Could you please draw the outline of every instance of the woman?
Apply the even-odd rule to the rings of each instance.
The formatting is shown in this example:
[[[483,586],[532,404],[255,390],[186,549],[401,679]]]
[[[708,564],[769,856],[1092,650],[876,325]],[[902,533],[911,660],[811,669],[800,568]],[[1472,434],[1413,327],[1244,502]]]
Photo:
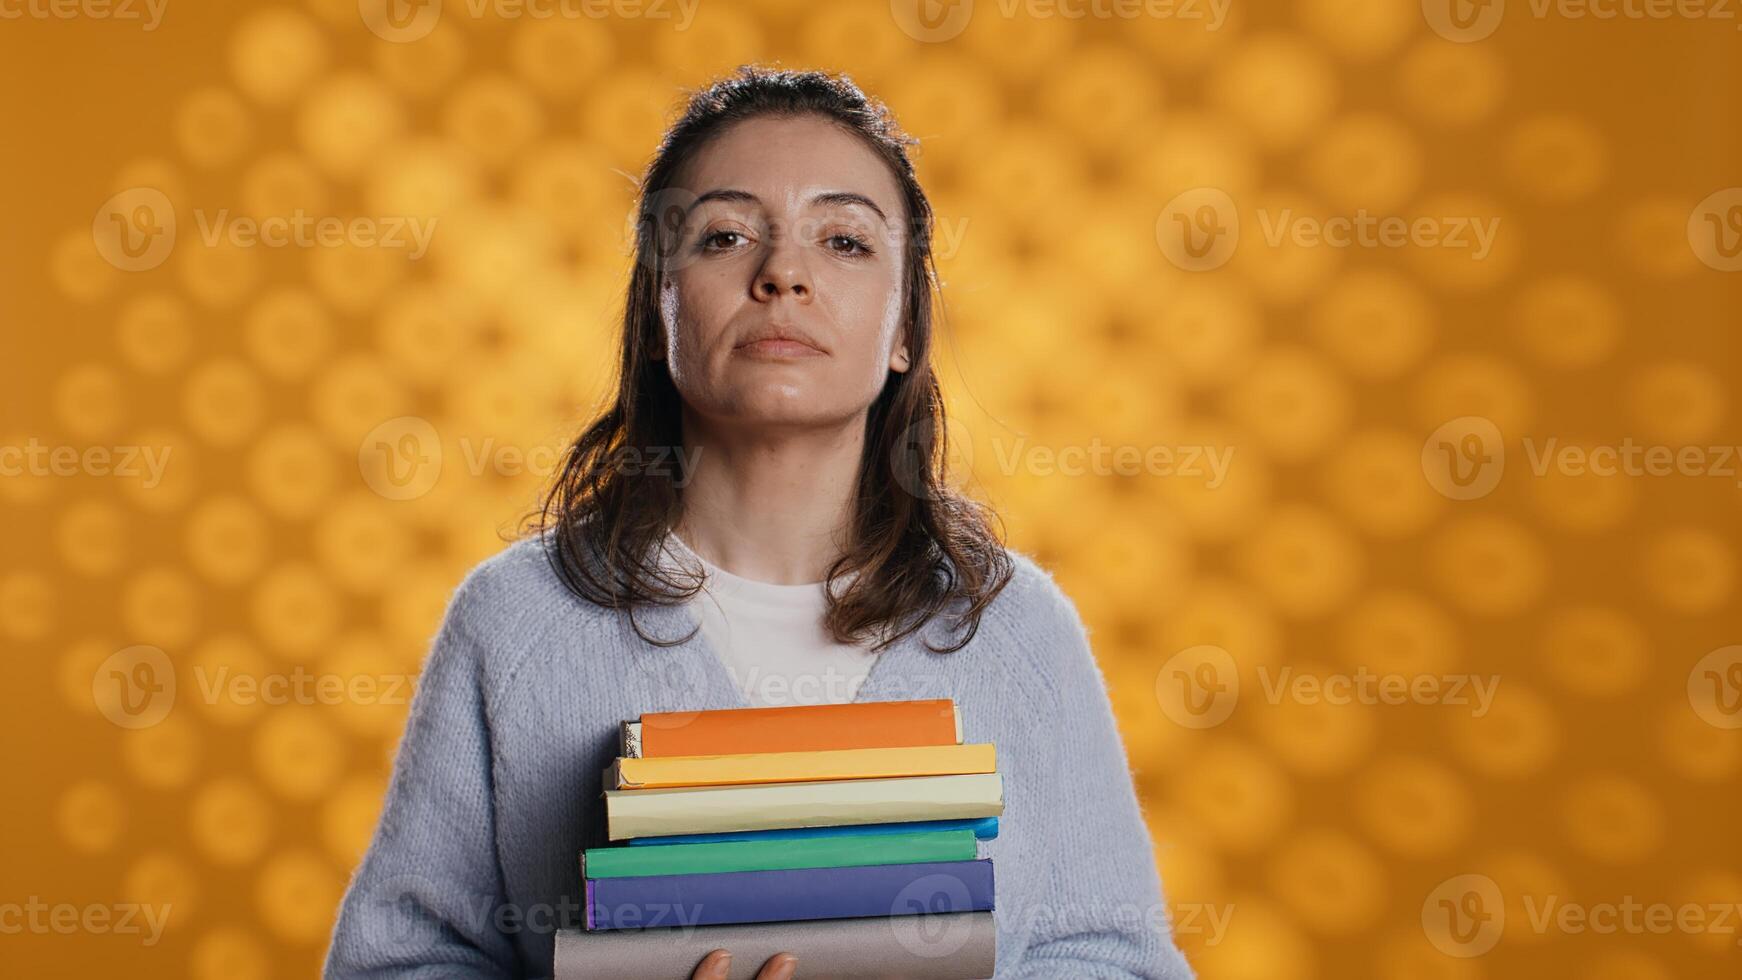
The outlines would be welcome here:
[[[1189,977],[1171,937],[1154,860],[1106,693],[1074,605],[1031,558],[998,545],[983,509],[948,490],[941,478],[943,405],[931,365],[931,212],[892,118],[847,80],[816,73],[746,69],[696,95],[664,140],[643,181],[636,258],[623,325],[620,389],[613,407],[574,444],[533,534],[476,568],[455,593],[422,675],[375,837],[344,899],[327,965],[330,976],[551,975],[554,929],[571,923],[581,890],[576,853],[604,843],[600,774],[615,754],[618,722],[651,711],[744,707],[750,704],[954,697],[968,742],[995,742],[1006,796],[999,837],[987,846],[997,871],[998,977]],[[778,648],[793,632],[760,628],[744,596],[711,588],[727,581],[777,590],[753,597],[811,614],[814,629]],[[784,953],[759,966],[761,978],[791,977],[801,965]],[[694,977],[727,977],[726,949],[698,964]],[[787,684],[755,690],[738,676],[768,669]],[[727,596],[720,606],[695,602],[704,585]],[[837,683],[812,685],[826,664]]]

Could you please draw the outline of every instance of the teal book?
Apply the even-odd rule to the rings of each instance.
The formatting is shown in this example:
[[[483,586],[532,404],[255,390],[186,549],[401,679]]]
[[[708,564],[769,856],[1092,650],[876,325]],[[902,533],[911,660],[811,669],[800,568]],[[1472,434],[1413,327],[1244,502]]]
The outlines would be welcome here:
[[[582,856],[582,877],[592,879],[790,869],[847,867],[851,866],[973,860],[976,856],[976,836],[971,828],[917,833],[730,841],[635,848],[623,846],[586,849]]]

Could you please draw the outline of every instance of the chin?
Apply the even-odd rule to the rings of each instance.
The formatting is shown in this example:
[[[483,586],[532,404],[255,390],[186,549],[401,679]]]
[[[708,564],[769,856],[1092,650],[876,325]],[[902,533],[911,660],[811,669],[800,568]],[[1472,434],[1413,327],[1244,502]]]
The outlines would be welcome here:
[[[749,414],[762,416],[771,420],[786,420],[799,421],[817,412],[820,389],[816,385],[799,382],[771,382],[757,385],[745,392],[742,402]]]
[[[843,413],[836,410],[840,392],[830,391],[823,385],[797,382],[783,383],[768,382],[744,389],[735,401],[739,409],[733,414],[736,422],[751,425],[823,425],[837,420]]]

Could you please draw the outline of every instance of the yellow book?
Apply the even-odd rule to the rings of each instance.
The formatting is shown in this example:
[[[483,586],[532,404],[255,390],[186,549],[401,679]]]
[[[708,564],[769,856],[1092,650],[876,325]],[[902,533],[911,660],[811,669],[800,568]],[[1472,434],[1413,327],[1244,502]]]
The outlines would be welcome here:
[[[681,787],[714,786],[832,780],[991,773],[996,771],[995,747],[991,742],[974,744],[848,749],[771,753],[679,756],[652,758],[618,757],[612,768],[606,787],[621,790]]]
[[[788,783],[622,790],[604,789],[608,839],[615,841],[642,837],[808,827],[981,818],[1003,814],[1002,782],[999,773],[837,780]]]

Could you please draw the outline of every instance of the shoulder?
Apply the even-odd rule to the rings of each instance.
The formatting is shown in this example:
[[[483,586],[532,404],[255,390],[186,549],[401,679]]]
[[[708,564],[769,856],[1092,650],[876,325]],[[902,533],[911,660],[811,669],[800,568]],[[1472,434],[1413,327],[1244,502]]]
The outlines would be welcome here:
[[[570,595],[557,577],[551,565],[548,540],[541,535],[515,540],[501,551],[472,567],[464,576],[454,591],[450,609],[469,624],[497,629],[512,629],[524,620],[549,611],[559,597]]]
[[[563,583],[552,566],[549,536],[535,535],[514,541],[501,551],[472,567],[454,590],[447,607],[443,629],[456,631],[470,638],[486,660],[485,671],[498,676],[510,675],[526,655],[591,631],[614,630],[613,612],[573,594]]]
[[[1012,570],[1009,584],[988,607],[983,627],[991,643],[1010,648],[1012,656],[1020,656],[1036,676],[1052,684],[1091,665],[1087,629],[1076,606],[1050,570],[1033,555],[1006,546]]]
[[[1083,623],[1075,604],[1048,568],[1032,555],[1013,548],[1005,548],[1013,569],[1012,580],[998,601],[1007,604],[1007,613],[1029,628],[1054,632],[1075,633],[1083,630]]]
[[[1047,567],[1033,556],[1012,551],[1016,571],[1011,584],[1016,617],[1024,636],[1016,652],[1039,688],[1049,710],[1109,719],[1112,711],[1107,676],[1092,649],[1091,632],[1073,600]]]

